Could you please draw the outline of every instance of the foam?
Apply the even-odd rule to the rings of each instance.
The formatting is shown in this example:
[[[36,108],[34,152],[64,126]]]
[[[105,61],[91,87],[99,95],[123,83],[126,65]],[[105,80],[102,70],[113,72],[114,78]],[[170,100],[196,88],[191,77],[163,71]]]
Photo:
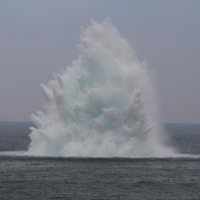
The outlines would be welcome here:
[[[68,67],[64,73],[60,74],[54,74],[54,80],[50,81],[47,85],[41,85],[46,101],[45,112],[38,111],[36,115],[31,116],[33,122],[36,124],[37,128],[32,127],[30,136],[31,142],[28,151],[28,155],[41,156],[60,156],[69,157],[73,156],[96,157],[169,157],[175,155],[172,149],[164,147],[160,139],[162,136],[162,132],[158,124],[157,109],[155,97],[155,90],[148,72],[144,64],[138,61],[133,50],[125,38],[121,37],[118,31],[108,17],[101,25],[92,20],[90,26],[83,30],[80,39],[80,43],[78,46],[80,54],[77,60],[72,62],[72,66]]]

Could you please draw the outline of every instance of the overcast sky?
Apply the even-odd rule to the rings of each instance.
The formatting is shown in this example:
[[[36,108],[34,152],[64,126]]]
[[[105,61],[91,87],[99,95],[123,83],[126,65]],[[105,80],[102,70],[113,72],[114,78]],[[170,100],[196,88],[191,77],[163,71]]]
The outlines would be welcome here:
[[[71,61],[77,58],[78,53],[76,45],[79,41],[79,37],[81,32],[80,27],[86,27],[90,24],[90,19],[94,18],[97,22],[101,22],[109,16],[123,37],[127,38],[135,51],[140,61],[147,61],[149,65],[149,71],[154,72],[157,82],[158,96],[160,104],[161,122],[188,123],[200,123],[200,8],[200,0],[190,0],[186,1],[182,0],[145,0],[60,0],[0,0],[0,121],[30,121],[30,115],[41,109],[45,103],[39,84],[48,82],[53,79],[53,72],[59,72],[68,65],[71,65]]]

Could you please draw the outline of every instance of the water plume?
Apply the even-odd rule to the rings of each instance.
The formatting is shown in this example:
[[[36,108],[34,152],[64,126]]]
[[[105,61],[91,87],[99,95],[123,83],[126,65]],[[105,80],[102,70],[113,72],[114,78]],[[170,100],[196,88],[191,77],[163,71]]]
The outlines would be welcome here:
[[[101,25],[92,20],[90,26],[83,30],[80,39],[80,43],[78,47],[80,54],[77,60],[73,61],[71,67],[67,67],[66,71],[62,74],[54,74],[54,80],[50,81],[47,85],[41,85],[46,101],[45,112],[38,111],[36,115],[32,115],[32,121],[36,124],[37,128],[31,127],[31,141],[28,152],[29,155],[44,156],[73,156],[96,157],[134,157],[171,156],[173,152],[162,145],[158,138],[161,133],[157,120],[157,110],[155,100],[155,91],[148,72],[144,65],[138,61],[132,49],[125,38],[121,37],[118,31],[108,17]]]

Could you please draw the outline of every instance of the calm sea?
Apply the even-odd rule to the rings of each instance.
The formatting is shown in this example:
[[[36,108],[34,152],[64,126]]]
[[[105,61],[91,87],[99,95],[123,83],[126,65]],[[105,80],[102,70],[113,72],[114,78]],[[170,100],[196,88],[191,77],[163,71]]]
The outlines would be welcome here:
[[[136,159],[114,158],[110,159],[100,158],[59,158],[10,156],[0,155],[0,200],[9,200],[18,199],[22,200],[37,199],[41,200],[46,199],[67,199],[72,200],[105,199],[114,200],[119,199],[128,200],[132,199],[137,200],[143,199],[164,200],[176,199],[187,200],[191,199],[200,200],[200,158],[196,157],[186,158],[146,158]],[[164,124],[168,141],[168,145],[175,147],[180,153],[195,155],[200,155],[200,125],[182,124]],[[28,134],[30,133],[29,127],[34,125],[29,122],[0,122],[0,152],[7,151],[22,151],[27,150],[30,141]]]

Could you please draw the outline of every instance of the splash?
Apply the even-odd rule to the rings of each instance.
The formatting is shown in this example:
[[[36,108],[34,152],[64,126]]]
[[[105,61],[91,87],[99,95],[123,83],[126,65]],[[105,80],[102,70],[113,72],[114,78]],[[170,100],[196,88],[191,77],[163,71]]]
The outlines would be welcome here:
[[[30,155],[45,156],[75,156],[98,157],[138,157],[161,156],[170,156],[172,151],[162,146],[158,138],[161,132],[157,122],[157,114],[155,102],[155,92],[147,70],[137,59],[133,51],[125,38],[121,37],[118,31],[112,23],[110,19],[106,19],[101,25],[93,20],[88,28],[82,31],[78,47],[80,52],[78,59],[72,62],[72,66],[67,68],[63,74],[54,74],[54,80],[45,85],[41,85],[46,101],[45,112],[38,111],[36,115],[32,115],[32,121],[36,124],[37,128],[31,127],[31,141],[28,152]]]

